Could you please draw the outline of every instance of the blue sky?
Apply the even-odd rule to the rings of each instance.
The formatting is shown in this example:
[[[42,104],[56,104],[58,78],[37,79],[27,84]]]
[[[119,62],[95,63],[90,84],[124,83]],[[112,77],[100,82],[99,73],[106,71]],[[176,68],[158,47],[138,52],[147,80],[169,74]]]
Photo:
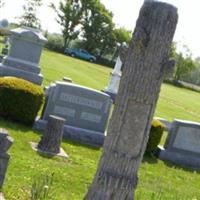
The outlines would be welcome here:
[[[174,40],[179,43],[179,50],[183,44],[186,44],[191,50],[194,56],[200,56],[200,26],[198,26],[200,17],[200,1],[196,0],[165,0],[165,2],[170,3],[178,7],[179,16],[179,20]],[[143,3],[143,0],[101,0],[101,2],[105,4],[106,7],[114,13],[114,20],[117,26],[123,26],[130,30],[133,30],[138,16],[139,10]],[[58,24],[56,23],[55,18],[55,14],[48,6],[51,2],[58,3],[60,0],[43,0],[44,4],[38,11],[38,15],[41,20],[42,26],[43,29],[47,29],[51,32],[59,32],[60,28]],[[10,21],[17,21],[16,17],[21,15],[22,11],[22,6],[25,0],[5,0],[6,4],[4,8],[0,12],[0,19],[6,18]]]

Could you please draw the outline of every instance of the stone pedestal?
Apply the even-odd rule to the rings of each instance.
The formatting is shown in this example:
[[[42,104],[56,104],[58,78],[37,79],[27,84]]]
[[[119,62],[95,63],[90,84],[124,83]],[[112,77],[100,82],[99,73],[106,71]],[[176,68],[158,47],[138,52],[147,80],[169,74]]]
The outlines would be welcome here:
[[[7,169],[8,164],[10,156],[6,153],[8,149],[9,149],[13,142],[13,139],[10,137],[9,136],[6,130],[2,129],[0,129],[0,189],[2,188],[5,176]]]
[[[25,27],[23,28],[19,28],[15,29],[10,32],[11,36],[10,37],[10,44],[11,46],[9,50],[8,55],[3,58],[2,64],[0,64],[0,76],[12,76],[24,79],[39,85],[41,85],[43,80],[43,76],[40,73],[40,68],[39,64],[40,58],[42,51],[42,49],[47,40],[42,34],[39,30]]]

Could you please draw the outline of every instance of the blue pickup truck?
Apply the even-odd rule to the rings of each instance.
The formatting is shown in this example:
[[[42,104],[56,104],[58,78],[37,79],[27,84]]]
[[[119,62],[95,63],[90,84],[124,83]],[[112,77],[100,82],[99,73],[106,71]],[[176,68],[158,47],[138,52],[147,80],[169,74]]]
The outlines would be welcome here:
[[[75,49],[70,48],[66,48],[64,52],[64,53],[73,57],[75,57],[83,59],[91,62],[95,62],[96,61],[96,57],[87,52],[86,50],[82,49],[77,50]]]

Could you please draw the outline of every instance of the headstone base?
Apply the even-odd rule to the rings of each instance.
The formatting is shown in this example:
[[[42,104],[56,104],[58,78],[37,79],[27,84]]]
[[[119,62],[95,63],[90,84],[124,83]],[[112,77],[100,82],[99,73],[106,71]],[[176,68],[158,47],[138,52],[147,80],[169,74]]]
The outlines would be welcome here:
[[[90,130],[79,128],[67,125],[64,125],[64,127],[63,138],[70,139],[71,139],[78,142],[85,144],[91,145],[92,146],[99,147],[103,146],[105,135],[105,133],[98,132]],[[34,124],[34,129],[40,131],[44,131],[46,127],[47,121],[45,120],[40,119],[36,119],[35,123]]]
[[[0,63],[2,63],[3,59],[4,56],[2,55],[0,55]]]
[[[0,200],[5,200],[5,199],[2,192],[1,194],[0,192]]]
[[[39,149],[38,148],[38,144],[33,142],[30,142],[30,144],[33,150],[39,152],[39,153],[48,154],[49,155],[62,157],[67,158],[69,157],[61,147],[60,149],[60,153],[55,154],[51,152],[43,151]]]
[[[43,80],[43,76],[40,74],[33,73],[22,70],[17,69],[9,66],[6,66],[2,64],[0,64],[0,76],[11,76],[21,78],[34,83],[38,85],[41,85]]]
[[[114,104],[115,102],[116,96],[117,94],[116,93],[112,93],[108,91],[104,90],[101,91],[109,95],[111,98],[113,102]]]
[[[159,159],[160,159],[164,161],[168,161],[180,166],[187,168],[189,168],[193,170],[200,170],[200,157],[185,154],[172,151],[165,149],[161,146],[158,147],[159,149],[158,155]]]

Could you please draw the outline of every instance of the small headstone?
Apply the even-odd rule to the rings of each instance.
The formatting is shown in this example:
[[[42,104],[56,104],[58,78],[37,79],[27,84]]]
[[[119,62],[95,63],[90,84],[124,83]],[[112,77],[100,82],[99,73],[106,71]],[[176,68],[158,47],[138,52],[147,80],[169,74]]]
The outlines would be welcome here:
[[[63,77],[63,81],[72,83],[72,79],[68,77]]]
[[[195,169],[200,169],[200,123],[193,122],[189,121],[178,120],[174,120],[167,138],[165,146],[160,150],[159,154],[159,158],[163,160],[170,161],[178,165],[180,165],[184,167],[189,167]]]
[[[7,131],[3,129],[0,129],[0,189],[2,188],[5,176],[7,169],[8,164],[10,156],[7,153],[8,149],[9,149],[13,142],[13,139],[9,136]]]
[[[8,55],[3,58],[2,64],[0,64],[0,76],[12,76],[24,79],[39,85],[41,85],[43,80],[43,76],[40,73],[40,68],[39,64],[40,58],[42,51],[42,49],[47,40],[42,34],[40,30],[24,27],[22,28],[18,28],[10,31],[10,48],[8,52]]]
[[[46,91],[47,98],[46,104],[43,110],[42,118],[35,122],[35,129],[40,130],[44,130],[48,119],[49,115],[55,115],[67,119],[64,127],[64,137],[73,139],[83,143],[91,144],[97,146],[101,146],[103,143],[105,135],[105,131],[112,103],[110,96],[106,94],[93,89],[81,86],[76,84],[65,82],[56,82],[56,84],[52,84]]]
[[[50,115],[48,121],[47,120],[47,125],[43,135],[42,136],[41,140],[38,145],[38,149],[45,152],[53,153],[55,154],[60,153],[60,146],[62,141],[64,125],[65,121],[65,119],[61,118],[56,116]]]

